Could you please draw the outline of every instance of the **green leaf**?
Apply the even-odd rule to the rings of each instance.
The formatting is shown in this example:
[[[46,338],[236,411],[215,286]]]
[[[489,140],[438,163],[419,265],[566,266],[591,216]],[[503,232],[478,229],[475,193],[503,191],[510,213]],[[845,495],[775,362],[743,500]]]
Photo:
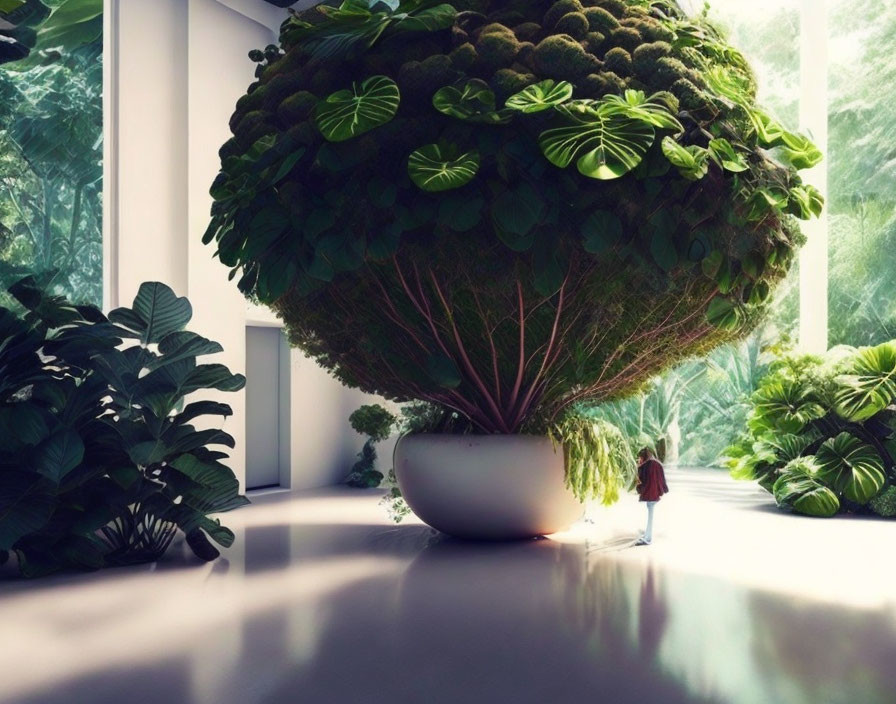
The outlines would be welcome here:
[[[800,433],[812,421],[823,417],[827,411],[817,401],[811,388],[806,388],[799,381],[782,379],[765,383],[751,397],[754,408],[748,423],[753,431],[774,431],[792,434]]]
[[[869,419],[884,409],[896,400],[896,341],[890,341],[877,346],[860,348],[850,361],[845,374],[836,378],[839,389],[836,394],[836,409],[838,414],[849,420],[859,422]]]
[[[662,151],[667,158],[679,171],[686,179],[694,181],[702,179],[708,173],[710,152],[705,148],[694,145],[684,146],[675,141],[672,137],[667,136],[662,141]]]
[[[0,0],[0,14],[8,14],[17,9],[25,4],[25,0]]]
[[[434,95],[432,101],[433,106],[440,112],[447,115],[467,122],[491,124],[505,124],[513,117],[507,111],[495,111],[495,97],[494,93],[486,82],[480,79],[469,79],[459,87],[451,86],[446,86],[438,90]]]
[[[731,301],[727,298],[720,296],[716,296],[710,303],[707,309],[706,316],[707,321],[713,326],[723,330],[732,332],[738,329],[742,321],[742,313],[739,306]]]
[[[747,78],[727,67],[716,64],[703,74],[709,88],[719,95],[739,104],[750,100],[751,85]]]
[[[389,122],[395,115],[399,106],[400,96],[397,84],[388,77],[379,75],[370,77],[359,84],[355,83],[352,88],[338,91],[330,95],[317,106],[314,113],[315,123],[321,133],[330,142],[340,142],[350,139]]]
[[[523,113],[537,113],[554,107],[570,100],[573,94],[573,86],[568,82],[548,79],[529,86],[508,98],[505,104],[506,108]]]
[[[818,468],[812,457],[797,459],[787,464],[773,486],[772,491],[778,504],[782,506],[788,506],[801,514],[817,517],[829,517],[835,515],[839,509],[840,503],[836,495],[816,477]]]
[[[431,144],[415,150],[408,159],[408,172],[413,183],[424,191],[437,192],[459,188],[470,182],[477,173],[479,166],[479,153],[474,150],[459,154],[456,147]]]
[[[768,148],[779,146],[783,144],[785,135],[788,134],[781,124],[760,110],[756,109],[749,109],[745,108],[758,141],[761,146]]]
[[[102,36],[103,26],[103,0],[64,0],[54,10],[48,19],[41,25],[38,38],[40,48],[62,47],[64,51],[70,52],[77,48],[94,42]]]
[[[818,478],[827,485],[840,492],[849,500],[863,505],[880,492],[886,481],[883,463],[880,456],[873,446],[869,445],[847,432],[843,432],[823,443],[816,453],[816,460],[818,464]]]
[[[438,216],[439,222],[456,232],[467,232],[473,228],[481,222],[484,199],[480,196],[470,197],[466,194],[455,193],[441,198],[439,203]]]
[[[515,251],[527,251],[534,241],[535,230],[544,215],[546,207],[544,201],[534,187],[526,181],[513,188],[502,191],[492,204],[491,215],[497,234],[506,245]]]
[[[809,220],[812,216],[819,217],[823,211],[824,207],[824,199],[820,192],[812,186],[808,185],[804,186],[797,186],[791,189],[789,193],[789,200],[787,205],[786,212],[805,220]]]
[[[199,356],[223,352],[222,346],[218,343],[210,340],[190,331],[177,331],[167,335],[159,342],[158,351],[162,356],[152,360],[147,366],[150,370],[164,365]]]
[[[730,172],[737,173],[745,171],[749,168],[744,153],[738,153],[729,141],[723,138],[710,140],[709,147],[710,153],[714,160],[724,169]]]
[[[547,130],[539,136],[539,145],[546,158],[553,164],[563,169],[575,161],[579,172],[588,177],[604,180],[616,179],[628,173],[638,166],[654,141],[654,128],[644,122],[613,110],[599,103],[577,101],[557,106],[556,111],[567,125]]]
[[[183,329],[192,317],[192,308],[186,297],[178,297],[167,285],[157,282],[142,283],[131,309],[121,308],[111,311],[108,319],[136,333],[143,344],[158,343],[163,337],[172,332]]]
[[[581,229],[584,240],[584,249],[591,254],[600,254],[612,248],[622,240],[623,234],[623,225],[619,218],[612,212],[598,210],[591,213],[584,222]]]
[[[52,434],[38,449],[35,459],[35,469],[53,482],[58,483],[70,472],[82,463],[84,456],[85,448],[80,436],[75,432],[68,430]]]
[[[37,473],[10,469],[4,469],[0,474],[0,551],[12,549],[16,542],[23,537],[41,529],[49,519],[56,505],[55,487],[53,482]]]
[[[601,102],[608,114],[617,113],[641,121],[661,130],[671,130],[677,133],[682,133],[684,128],[661,95],[655,95],[648,98],[643,91],[628,89],[623,96],[609,95],[603,98]]]
[[[823,159],[823,155],[819,149],[807,138],[801,135],[786,132],[783,136],[783,146],[779,153],[784,161],[797,170],[809,169],[819,164]]]
[[[724,256],[722,252],[718,250],[714,250],[707,255],[701,262],[701,268],[705,276],[706,276],[714,280],[724,261]]]
[[[442,387],[454,389],[461,385],[462,379],[459,369],[452,359],[441,353],[430,355],[426,362],[426,371],[429,377]]]

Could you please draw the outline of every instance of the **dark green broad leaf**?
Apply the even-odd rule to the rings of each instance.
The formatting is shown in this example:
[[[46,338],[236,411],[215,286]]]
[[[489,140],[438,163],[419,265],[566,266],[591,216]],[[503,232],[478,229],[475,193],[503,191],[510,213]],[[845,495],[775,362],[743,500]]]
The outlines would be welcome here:
[[[0,473],[0,551],[11,549],[19,539],[41,529],[50,518],[56,505],[55,484],[39,473],[5,469]]]
[[[532,285],[539,294],[546,297],[554,295],[561,288],[568,268],[553,240],[551,234],[543,233],[536,242],[532,252],[532,263],[534,276]]]
[[[157,343],[169,333],[183,329],[192,317],[192,308],[187,298],[177,296],[167,285],[157,282],[144,282],[140,287],[131,309],[119,308],[109,313],[109,320],[133,332],[143,344]]]
[[[222,346],[218,343],[210,340],[190,331],[176,331],[165,336],[159,343],[158,350],[161,356],[154,359],[148,364],[148,368],[153,369],[171,363],[199,356],[218,353],[223,351]]]
[[[706,316],[707,321],[713,326],[726,331],[736,331],[742,322],[742,312],[740,306],[725,297],[717,296],[710,303],[707,309]]]
[[[38,449],[34,461],[36,470],[55,483],[59,483],[66,475],[80,465],[84,457],[85,448],[81,437],[75,432],[66,430],[52,434]]]
[[[495,111],[495,94],[486,82],[480,79],[470,79],[459,86],[446,86],[438,90],[434,95],[432,101],[433,106],[440,112],[449,116],[468,122],[491,124],[504,124],[512,120],[512,113],[505,111]]]
[[[176,415],[173,419],[175,423],[179,424],[186,423],[198,417],[205,415],[216,415],[226,417],[232,415],[232,408],[227,404],[211,401],[198,401],[186,405],[181,412]]]
[[[191,549],[196,557],[207,562],[211,562],[220,556],[220,551],[215,548],[210,542],[207,536],[199,529],[195,529],[185,534],[185,541]]]
[[[653,259],[662,270],[667,272],[674,268],[679,262],[679,256],[675,244],[675,235],[678,223],[671,211],[665,208],[661,208],[650,217],[649,222],[651,233],[651,239],[650,248]]]
[[[397,84],[388,77],[379,75],[370,77],[359,84],[355,82],[351,89],[344,89],[330,95],[316,107],[314,115],[315,123],[321,133],[330,142],[340,142],[353,138],[388,122],[393,118],[399,106],[400,96]]]
[[[522,182],[518,186],[501,192],[492,204],[491,211],[492,218],[497,234],[506,245],[515,251],[526,251],[532,246],[536,230],[545,213],[546,205],[536,189],[527,182]]]
[[[438,192],[462,187],[473,179],[479,168],[479,153],[474,150],[462,153],[452,145],[429,144],[414,151],[408,159],[408,172],[413,183],[422,190],[430,192]]]
[[[621,242],[623,235],[623,225],[619,218],[612,212],[598,210],[591,213],[583,222],[582,229],[585,250],[592,254],[600,254],[609,250]]]
[[[255,290],[260,302],[267,304],[275,302],[289,291],[298,273],[298,268],[295,261],[291,258],[281,262],[268,261],[260,268]]]
[[[370,257],[381,260],[386,259],[395,254],[398,249],[400,243],[402,231],[398,224],[393,222],[385,226],[378,228],[375,233],[368,233],[367,244],[367,252]]]
[[[438,221],[454,232],[468,232],[479,224],[482,220],[482,213],[484,205],[484,199],[480,196],[470,197],[467,193],[448,194],[440,199],[438,213]]]
[[[604,180],[616,179],[630,172],[640,164],[655,138],[654,126],[607,105],[590,101],[573,101],[554,108],[565,125],[544,131],[539,138],[539,144],[545,157],[556,166],[564,169],[575,161],[578,171],[587,177]]]
[[[696,145],[685,146],[680,144],[671,137],[666,136],[662,141],[662,149],[664,154],[671,163],[676,166],[679,172],[684,178],[694,181],[702,179],[708,172],[710,160],[710,151]]]
[[[0,437],[5,436],[9,439],[25,445],[36,445],[47,437],[50,432],[43,412],[34,404],[22,402],[0,408]]]
[[[827,485],[841,493],[849,500],[863,505],[880,492],[886,481],[883,461],[875,448],[846,431],[822,443],[815,455],[818,466],[818,478]]]
[[[453,389],[461,385],[462,379],[460,372],[455,362],[449,357],[441,353],[437,353],[430,356],[426,362],[426,371],[428,376],[440,386]]]
[[[566,102],[572,98],[573,92],[573,85],[566,81],[556,81],[548,79],[529,86],[508,98],[505,104],[506,108],[523,113],[535,113],[544,111]]]
[[[709,146],[710,155],[722,168],[730,172],[735,173],[746,171],[749,167],[744,153],[738,152],[728,140],[723,138],[718,138],[710,141]]]

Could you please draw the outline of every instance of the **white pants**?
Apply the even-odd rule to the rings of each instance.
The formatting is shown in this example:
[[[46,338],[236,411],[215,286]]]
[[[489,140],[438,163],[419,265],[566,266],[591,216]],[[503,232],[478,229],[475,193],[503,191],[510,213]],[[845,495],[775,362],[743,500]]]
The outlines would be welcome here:
[[[659,502],[655,501],[647,501],[646,503],[648,514],[647,526],[643,538],[645,542],[652,542],[652,537],[654,510],[655,505]]]

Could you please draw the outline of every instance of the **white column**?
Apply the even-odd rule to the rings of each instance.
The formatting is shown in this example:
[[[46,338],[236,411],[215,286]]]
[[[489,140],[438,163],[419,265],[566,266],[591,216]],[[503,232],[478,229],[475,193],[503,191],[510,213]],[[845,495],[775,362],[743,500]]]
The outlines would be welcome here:
[[[827,0],[801,0],[801,69],[800,126],[802,131],[808,134],[823,153],[827,154],[828,132],[828,22]],[[828,220],[826,210],[822,217],[802,224],[808,240],[800,255],[800,309],[799,346],[802,351],[813,353],[826,352],[828,344]],[[804,180],[827,195],[827,160],[803,175]]]

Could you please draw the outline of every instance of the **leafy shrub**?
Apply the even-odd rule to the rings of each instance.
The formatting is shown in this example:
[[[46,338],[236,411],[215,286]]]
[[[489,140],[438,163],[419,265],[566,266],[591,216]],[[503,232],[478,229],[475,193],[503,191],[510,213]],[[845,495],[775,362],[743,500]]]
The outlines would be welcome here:
[[[672,1],[573,0],[504,2],[462,0],[456,3],[345,1],[340,7],[321,5],[290,16],[281,27],[280,45],[253,52],[258,79],[238,102],[231,123],[234,137],[221,147],[222,169],[211,189],[215,202],[206,236],[245,294],[271,306],[286,321],[291,340],[347,384],[400,401],[421,400],[467,419],[478,432],[546,432],[580,401],[602,402],[628,394],[669,365],[744,334],[754,326],[802,240],[794,219],[820,213],[822,198],[796,174],[822,157],[809,141],[786,130],[755,106],[755,82],[745,60],[703,18],[691,19]]]
[[[199,400],[184,405],[184,398],[199,390],[236,391],[246,380],[219,364],[197,364],[195,357],[222,351],[218,344],[184,329],[192,314],[190,303],[159,283],[143,283],[131,308],[117,308],[106,317],[94,306],[78,306],[46,293],[34,278],[28,278],[9,288],[23,312],[0,308],[0,557],[15,553],[23,575],[36,576],[64,568],[89,569],[158,559],[180,529],[196,556],[209,561],[219,555],[208,539],[229,547],[234,533],[207,515],[247,504],[230,469],[221,462],[227,455],[208,446],[233,447],[233,437],[218,429],[197,430],[190,422],[205,415],[231,415],[226,404]]]
[[[356,432],[369,436],[358,455],[358,460],[354,465],[345,481],[347,485],[358,488],[373,488],[379,486],[384,476],[375,466],[377,456],[375,444],[389,437],[397,421],[396,417],[381,406],[374,404],[360,407],[350,415],[349,420],[352,427]]]
[[[892,380],[896,370],[896,345],[896,341],[865,348],[835,348],[824,358],[811,355],[786,355],[774,363],[751,398],[752,408],[748,421],[748,431],[736,445],[728,449],[728,464],[734,478],[758,480],[761,486],[773,493],[779,505],[812,516],[831,516],[839,511],[868,512],[889,515],[894,494],[892,485],[896,483],[894,456],[896,449],[896,387]]]

